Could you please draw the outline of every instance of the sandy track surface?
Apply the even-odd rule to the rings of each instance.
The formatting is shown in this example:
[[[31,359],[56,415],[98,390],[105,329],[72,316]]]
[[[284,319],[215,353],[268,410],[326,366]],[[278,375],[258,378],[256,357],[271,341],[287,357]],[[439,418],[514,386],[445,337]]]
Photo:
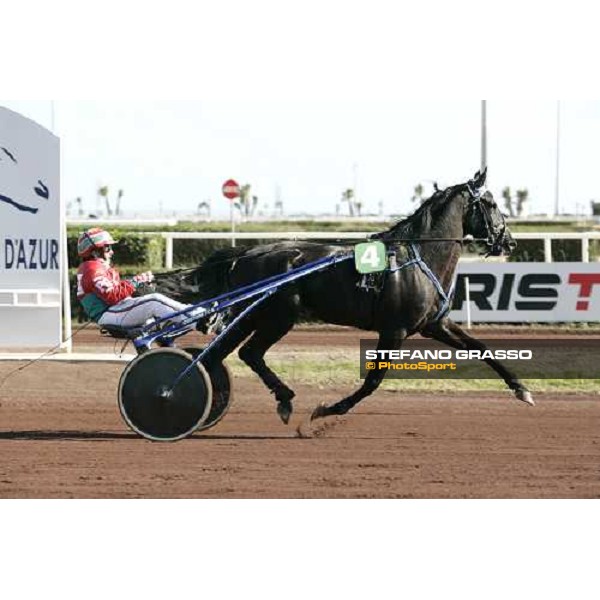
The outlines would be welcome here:
[[[310,412],[318,401],[333,402],[351,390],[297,386],[296,413],[290,427],[282,425],[275,412],[273,400],[256,379],[240,377],[235,380],[235,404],[223,422],[209,431],[175,444],[156,444],[141,439],[129,431],[120,416],[115,398],[122,364],[85,365],[46,362],[13,376],[0,391],[0,498],[586,498],[600,498],[600,395],[539,395],[537,408],[528,408],[504,393],[446,395],[408,395],[379,391],[348,416],[321,421],[317,427],[305,426]],[[15,367],[15,363],[0,363],[0,379]],[[314,332],[310,344],[325,343]],[[344,335],[337,344],[353,343]],[[328,344],[336,345],[328,332]],[[305,437],[298,437],[299,425]]]

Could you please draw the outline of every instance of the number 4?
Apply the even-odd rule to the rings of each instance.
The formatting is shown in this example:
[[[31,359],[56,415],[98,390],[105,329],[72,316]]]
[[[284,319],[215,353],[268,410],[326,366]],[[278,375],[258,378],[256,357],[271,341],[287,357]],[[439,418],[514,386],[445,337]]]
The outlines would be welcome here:
[[[377,247],[373,245],[369,245],[365,250],[360,259],[361,265],[368,265],[374,268],[378,268],[380,260]]]
[[[362,274],[366,274],[384,271],[387,266],[386,248],[383,242],[372,242],[360,244],[355,247],[355,265],[358,272]]]

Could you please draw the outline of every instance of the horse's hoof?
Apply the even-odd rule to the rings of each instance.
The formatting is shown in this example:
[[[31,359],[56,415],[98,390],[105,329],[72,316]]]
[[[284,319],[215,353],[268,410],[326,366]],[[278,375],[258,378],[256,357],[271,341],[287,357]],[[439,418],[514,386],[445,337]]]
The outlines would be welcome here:
[[[328,407],[324,404],[319,404],[314,410],[310,418],[311,422],[317,420],[315,419],[323,418],[330,415],[329,407]]]
[[[277,404],[277,412],[280,418],[285,425],[288,425],[293,411],[293,407],[291,403],[283,401]]]
[[[297,437],[301,439],[310,439],[315,436],[313,436],[312,422],[309,418],[300,423],[297,427],[296,430]]]
[[[533,399],[532,395],[529,391],[525,390],[517,390],[515,393],[517,399],[531,406],[535,406],[535,403]]]

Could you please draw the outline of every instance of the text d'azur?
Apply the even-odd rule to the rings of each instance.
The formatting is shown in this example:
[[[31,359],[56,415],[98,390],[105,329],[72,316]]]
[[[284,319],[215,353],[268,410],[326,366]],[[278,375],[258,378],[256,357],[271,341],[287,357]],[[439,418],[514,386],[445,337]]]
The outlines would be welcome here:
[[[1,246],[3,254],[0,260],[0,265],[6,270],[59,270],[59,242],[55,239],[21,239],[17,238],[11,239],[6,238]]]

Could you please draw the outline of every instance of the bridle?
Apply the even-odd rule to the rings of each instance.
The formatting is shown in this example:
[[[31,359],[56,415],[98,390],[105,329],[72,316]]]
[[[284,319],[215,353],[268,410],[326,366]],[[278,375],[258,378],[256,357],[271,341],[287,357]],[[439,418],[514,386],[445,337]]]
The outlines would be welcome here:
[[[419,243],[452,242],[462,244],[477,242],[484,243],[488,248],[487,256],[502,252],[502,246],[501,242],[505,236],[506,228],[506,224],[496,233],[491,216],[483,201],[480,189],[475,186],[473,182],[467,182],[466,186],[469,196],[467,208],[472,208],[478,210],[485,225],[486,233],[486,237],[476,238],[469,234],[461,238],[431,238],[397,237],[379,233],[369,236],[369,240],[381,239],[387,243]]]
[[[506,223],[504,222],[501,228],[496,229],[493,224],[492,218],[483,200],[480,189],[473,187],[472,182],[468,182],[466,185],[470,197],[468,203],[468,207],[478,211],[484,223],[486,231],[486,238],[482,238],[475,240],[484,242],[488,248],[488,252],[486,256],[502,254],[503,249],[502,242],[506,233]]]

